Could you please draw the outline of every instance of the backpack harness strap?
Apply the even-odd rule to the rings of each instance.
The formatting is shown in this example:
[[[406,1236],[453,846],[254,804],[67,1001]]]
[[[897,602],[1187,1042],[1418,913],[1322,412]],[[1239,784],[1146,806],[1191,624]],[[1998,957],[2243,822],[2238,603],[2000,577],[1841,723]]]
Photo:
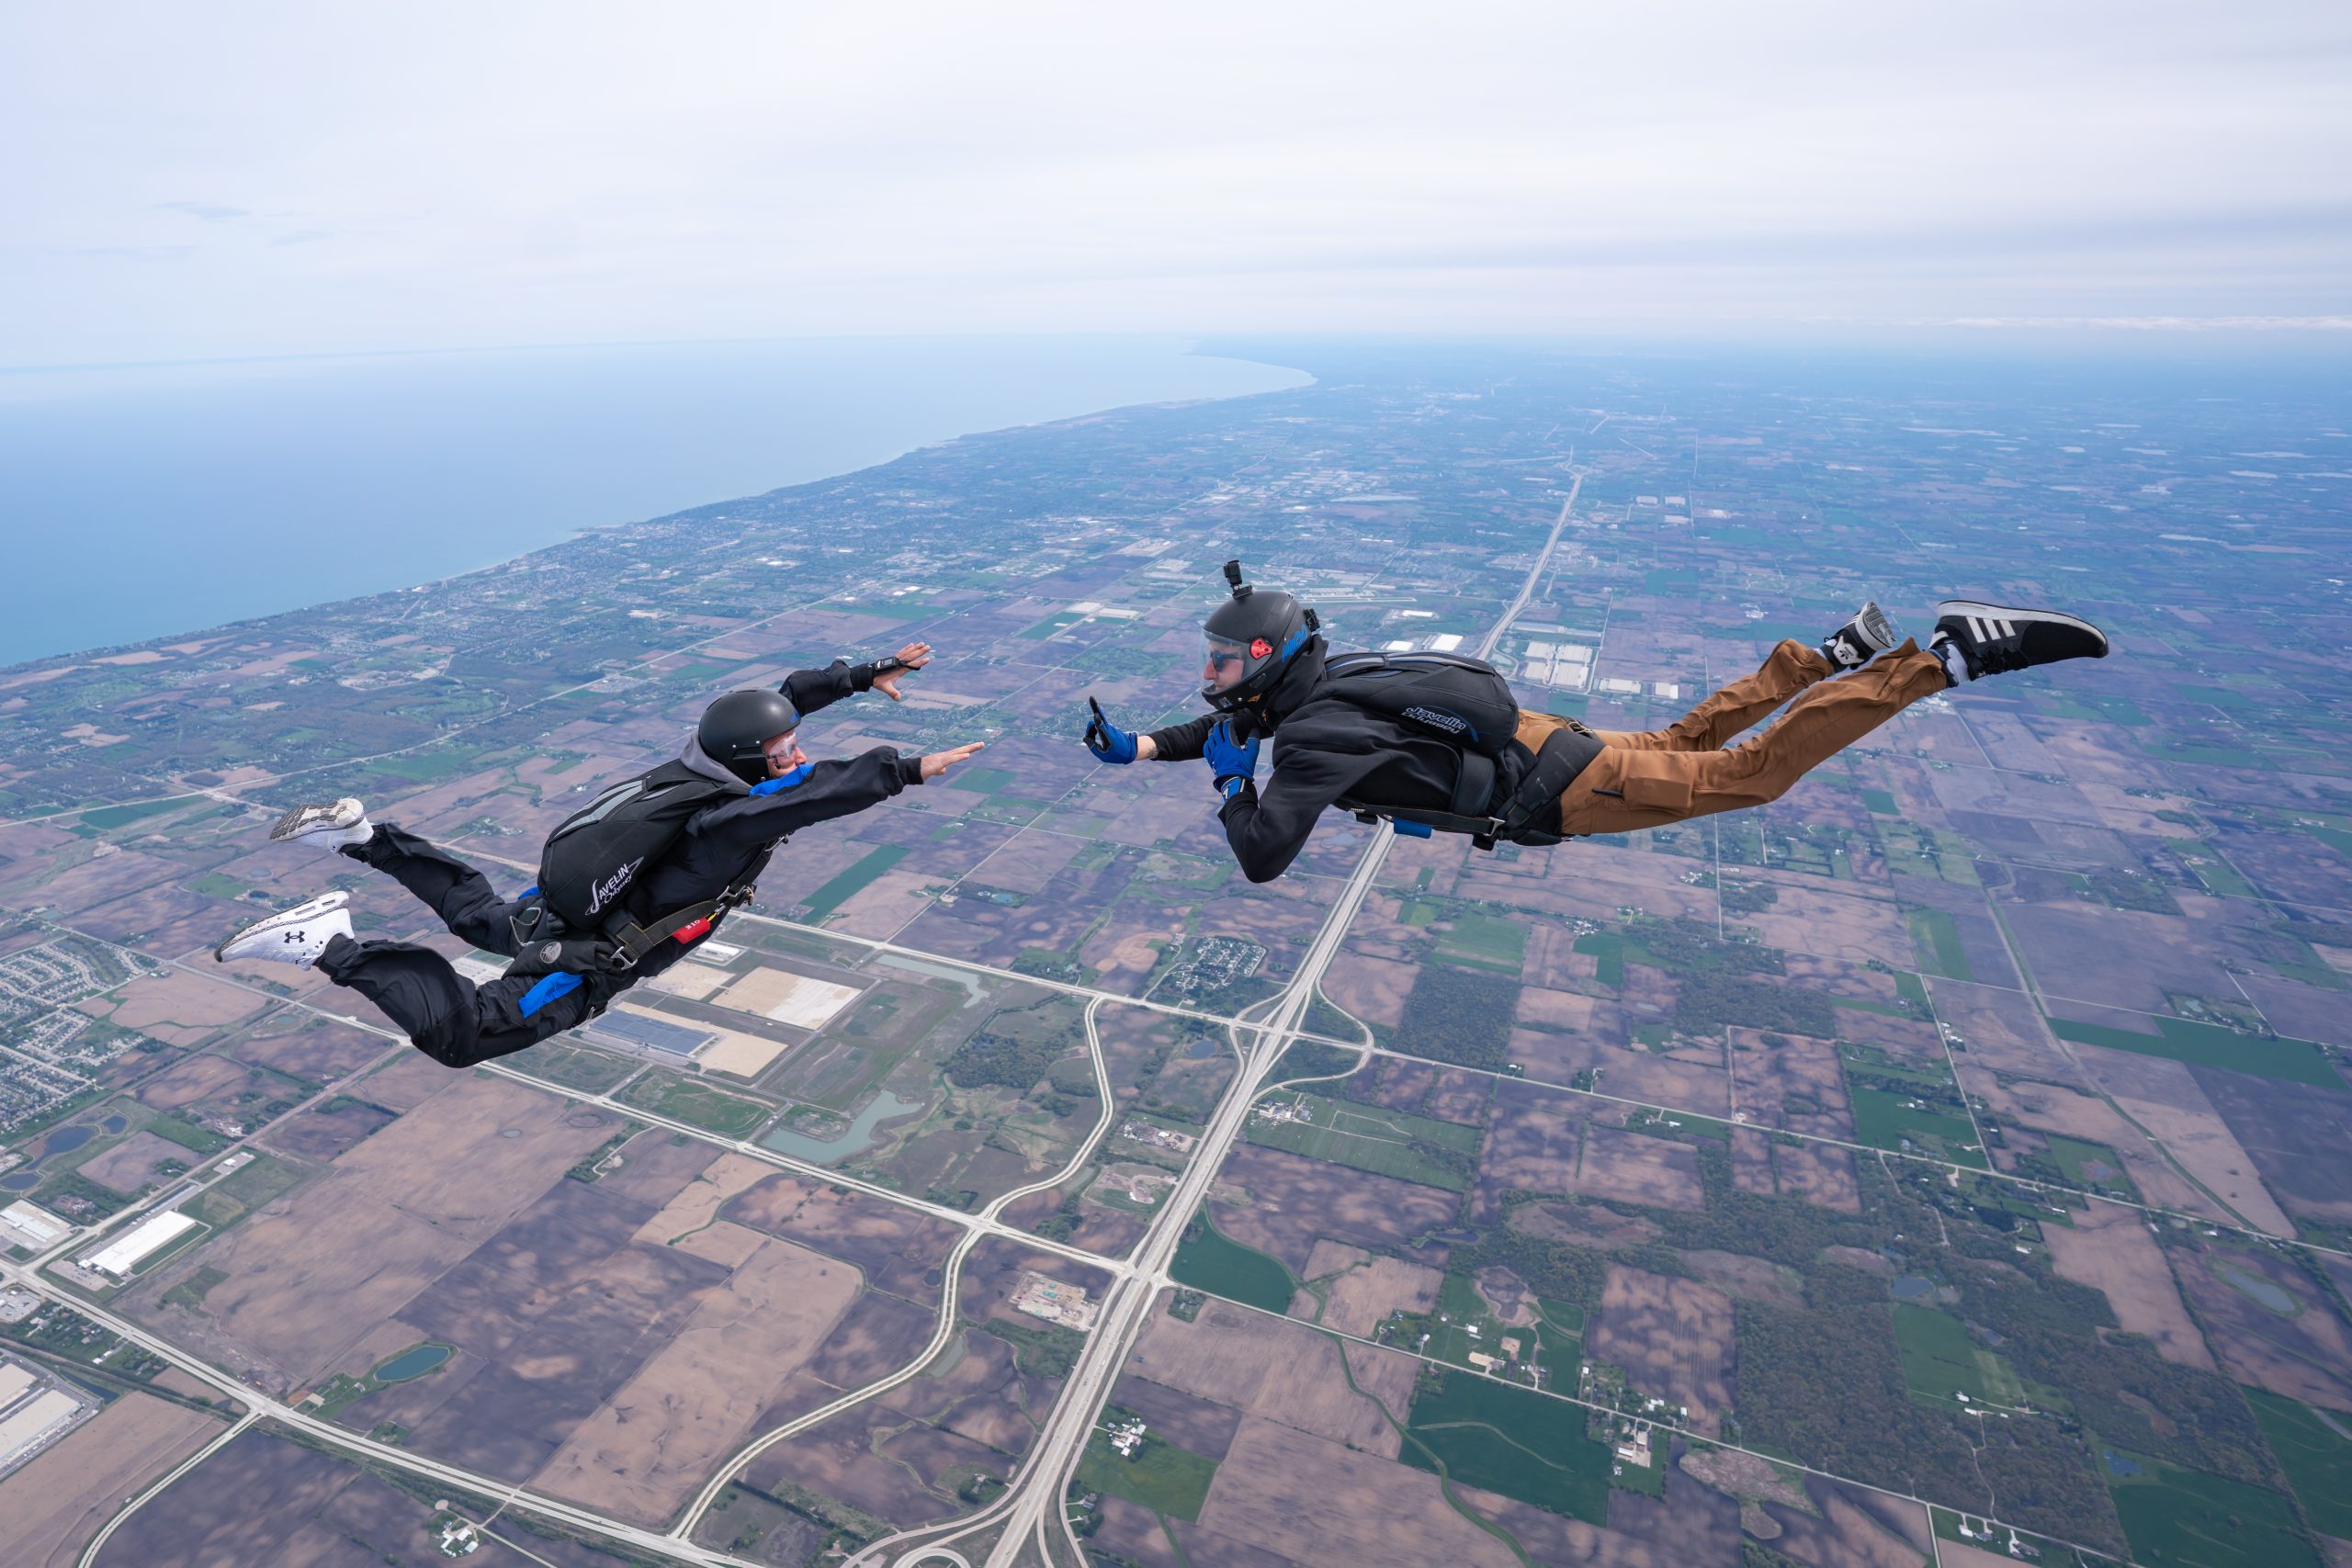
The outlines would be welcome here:
[[[510,922],[515,933],[517,955],[505,972],[510,976],[628,972],[662,943],[673,938],[689,944],[707,935],[724,915],[752,900],[756,887],[748,883],[675,911],[646,926],[618,913],[598,934],[574,934],[550,908],[533,897]]]
[[[1573,722],[1550,736],[1507,798],[1495,802],[1498,771],[1494,759],[1465,750],[1448,809],[1441,811],[1382,807],[1346,798],[1337,803],[1368,825],[1386,818],[1397,833],[1424,837],[1431,829],[1468,834],[1477,849],[1492,851],[1498,840],[1543,847],[1563,841],[1556,829],[1558,798],[1604,746],[1591,731]],[[1554,827],[1539,827],[1549,812]]]
[[[745,884],[727,890],[717,897],[690,905],[644,927],[622,915],[605,929],[615,950],[604,966],[623,971],[630,969],[662,943],[673,938],[687,944],[706,937],[724,915],[750,901],[756,890],[752,885]]]

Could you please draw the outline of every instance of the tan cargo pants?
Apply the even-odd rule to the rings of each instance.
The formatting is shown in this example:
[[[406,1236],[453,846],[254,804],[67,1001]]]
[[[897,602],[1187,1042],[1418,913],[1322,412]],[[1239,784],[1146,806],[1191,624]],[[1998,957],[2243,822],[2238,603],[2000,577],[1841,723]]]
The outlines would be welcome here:
[[[1574,837],[1649,829],[1704,815],[1758,806],[1781,797],[1802,775],[1918,700],[1947,689],[1947,677],[1940,660],[1908,639],[1860,670],[1832,682],[1833,666],[1820,651],[1790,639],[1780,643],[1755,674],[1725,685],[1666,729],[1647,732],[1592,731],[1605,745],[1561,796],[1562,832]],[[1532,750],[1572,720],[1522,710],[1516,739]],[[1747,745],[1725,750],[1725,743],[1785,704],[1791,704],[1779,721]]]

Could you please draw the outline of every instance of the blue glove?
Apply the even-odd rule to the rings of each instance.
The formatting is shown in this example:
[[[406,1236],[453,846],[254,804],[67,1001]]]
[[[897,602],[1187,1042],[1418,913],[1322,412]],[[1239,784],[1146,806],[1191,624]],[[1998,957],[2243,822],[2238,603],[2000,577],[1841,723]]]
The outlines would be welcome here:
[[[1220,721],[1211,728],[1204,743],[1204,756],[1210,764],[1218,791],[1229,799],[1252,779],[1258,763],[1259,743],[1254,736],[1245,743],[1235,739],[1230,719]]]
[[[1095,758],[1103,763],[1121,765],[1131,763],[1138,760],[1137,739],[1134,732],[1120,728],[1111,723],[1094,698],[1089,697],[1093,717],[1084,734],[1085,744]]]

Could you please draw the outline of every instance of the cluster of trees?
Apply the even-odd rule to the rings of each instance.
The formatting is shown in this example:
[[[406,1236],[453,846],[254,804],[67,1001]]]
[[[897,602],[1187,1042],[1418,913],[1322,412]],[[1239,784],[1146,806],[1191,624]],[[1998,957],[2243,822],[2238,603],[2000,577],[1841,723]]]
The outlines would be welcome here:
[[[1778,902],[1779,889],[1769,884],[1725,880],[1718,890],[1723,911],[1728,916],[1758,912]]]
[[[2045,1275],[2026,1286],[1996,1270],[1970,1269],[1958,1280],[1966,1315],[1999,1335],[2001,1351],[2031,1378],[2064,1391],[2075,1416],[2109,1442],[2176,1463],[2249,1483],[2278,1488],[2283,1484],[2252,1412],[2233,1383],[2226,1377],[2165,1360],[2143,1337],[2098,1334],[2116,1324],[2104,1295],[2095,1290]]]
[[[2110,870],[2092,874],[2088,879],[2090,890],[2102,900],[2118,908],[2179,916],[2183,911],[2164,884],[2153,878],[2124,872]]]
[[[1399,1051],[1460,1066],[1492,1070],[1504,1066],[1520,990],[1518,982],[1497,975],[1430,964],[1423,965],[1405,1005],[1394,1048]]]
[[[946,1075],[958,1088],[1003,1087],[1023,1094],[1037,1084],[1062,1053],[1065,1044],[1058,1036],[1029,1041],[984,1030],[971,1037],[948,1056],[944,1065]]]
[[[1051,1381],[1067,1379],[1084,1347],[1085,1336],[1078,1331],[1053,1324],[1021,1325],[992,1317],[978,1326],[982,1331],[1007,1343],[1014,1348],[1016,1368],[1023,1374]]]
[[[1827,1038],[1837,1033],[1830,998],[1818,993],[1772,985],[1717,972],[1682,975],[1678,981],[1675,1017],[1676,1030],[1690,1034],[1712,1033],[1729,1024]]]
[[[1288,1047],[1275,1070],[1274,1079],[1332,1076],[1351,1072],[1363,1059],[1358,1052],[1301,1040]]]
[[[1971,1462],[1970,1445],[1947,1417],[1911,1402],[1894,1340],[1884,1280],[1858,1269],[1817,1263],[1806,1275],[1804,1308],[1790,1309],[1745,1299],[1735,1302],[1738,1423],[1741,1441],[1797,1455],[1805,1462],[1850,1478],[1982,1512],[1987,1504]]]
[[[1751,942],[1732,942],[1720,938],[1710,924],[1681,916],[1669,919],[1644,916],[1629,921],[1623,930],[1627,942],[1641,951],[1628,955],[1674,973],[1721,971],[1735,973],[1784,974],[1784,960],[1780,951]]]
[[[1074,1190],[1065,1197],[1051,1214],[1032,1228],[1035,1233],[1055,1241],[1067,1240],[1082,1219],[1080,1193]]]
[[[1610,1257],[1601,1251],[1563,1241],[1524,1235],[1503,1225],[1492,1228],[1478,1243],[1452,1247],[1447,1271],[1470,1276],[1489,1266],[1508,1267],[1539,1295],[1589,1308],[1599,1304]]]

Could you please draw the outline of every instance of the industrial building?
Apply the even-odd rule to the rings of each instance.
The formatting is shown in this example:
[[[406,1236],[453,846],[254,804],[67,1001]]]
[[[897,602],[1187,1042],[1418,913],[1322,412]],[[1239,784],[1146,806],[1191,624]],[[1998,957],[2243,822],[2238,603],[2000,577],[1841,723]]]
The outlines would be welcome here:
[[[140,1262],[197,1226],[198,1221],[175,1210],[153,1214],[99,1249],[83,1256],[77,1260],[87,1269],[119,1280],[126,1280]]]
[[[94,1409],[96,1402],[40,1374],[21,1362],[0,1357],[0,1474],[6,1473],[56,1439]]]

